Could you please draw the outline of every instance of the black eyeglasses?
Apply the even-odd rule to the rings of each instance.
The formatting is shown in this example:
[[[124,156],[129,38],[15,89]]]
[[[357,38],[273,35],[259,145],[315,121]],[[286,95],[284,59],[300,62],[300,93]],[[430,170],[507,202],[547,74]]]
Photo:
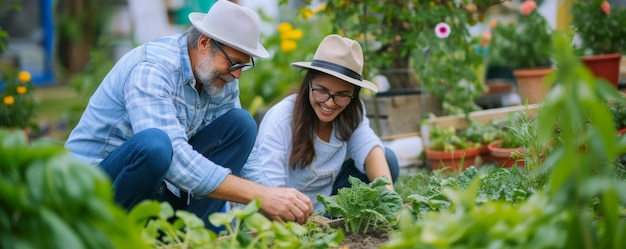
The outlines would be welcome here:
[[[341,93],[332,94],[328,91],[324,89],[314,88],[313,89],[312,82],[313,81],[309,81],[309,84],[313,98],[316,102],[321,103],[325,103],[328,99],[332,98],[335,104],[339,106],[345,106],[349,104],[354,97],[354,96],[349,95]]]
[[[250,69],[254,67],[255,65],[253,57],[250,57],[251,62],[247,64],[239,63],[234,63],[222,47],[220,43],[215,40],[211,40],[215,43],[218,48],[225,56],[230,63],[231,64],[226,71],[230,72],[235,71],[239,69],[242,69],[242,71],[245,71]]]

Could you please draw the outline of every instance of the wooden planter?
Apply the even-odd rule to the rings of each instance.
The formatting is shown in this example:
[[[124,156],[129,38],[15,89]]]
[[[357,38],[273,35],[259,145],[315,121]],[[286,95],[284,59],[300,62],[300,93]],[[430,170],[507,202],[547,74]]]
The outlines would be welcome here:
[[[428,160],[431,170],[435,170],[445,168],[449,171],[454,172],[458,172],[463,171],[470,166],[475,165],[475,161],[480,152],[478,148],[456,150],[454,151],[439,151],[426,148],[425,151],[426,159]]]
[[[405,134],[417,133],[420,129],[420,122],[427,113],[433,113],[440,116],[443,113],[441,103],[437,98],[429,94],[423,93],[418,90],[413,90],[397,91],[380,93],[374,96],[366,96],[362,97],[365,104],[366,111],[366,115],[369,119],[370,125],[383,140]]]
[[[524,159],[516,159],[511,157],[511,153],[516,152],[524,153],[524,148],[500,148],[499,146],[502,140],[498,140],[488,144],[488,148],[492,157],[498,166],[505,168],[510,168],[515,165],[518,167],[524,167],[525,162]]]

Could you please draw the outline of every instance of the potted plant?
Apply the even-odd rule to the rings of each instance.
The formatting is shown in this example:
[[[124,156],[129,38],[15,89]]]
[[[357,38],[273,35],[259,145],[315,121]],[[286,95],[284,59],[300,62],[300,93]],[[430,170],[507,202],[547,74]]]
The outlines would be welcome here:
[[[495,162],[488,148],[489,144],[501,138],[501,133],[499,127],[492,121],[487,123],[483,123],[479,121],[474,118],[469,118],[469,125],[460,131],[460,135],[465,138],[469,141],[479,145],[479,155],[482,164],[490,164]]]
[[[514,164],[518,167],[524,167],[524,150],[523,146],[515,136],[512,132],[504,132],[505,136],[488,144],[488,149],[492,158],[496,163],[499,167],[508,168],[512,167]]]
[[[537,124],[538,122],[536,117],[531,117],[527,108],[525,111],[511,112],[498,125],[500,128],[499,139],[492,142],[487,146],[491,155],[499,166],[507,168],[514,166],[521,168],[528,166],[530,168],[536,167],[542,159],[548,147],[540,142],[537,132]]]
[[[572,24],[575,34],[579,38],[578,53],[582,56],[582,60],[589,69],[593,72],[596,77],[603,78],[616,87],[618,86],[619,71],[619,67],[622,55],[626,50],[626,30],[623,26],[626,21],[626,8],[611,8],[610,3],[604,0],[575,0],[571,8]]]
[[[432,170],[443,169],[454,172],[461,172],[475,164],[475,160],[479,153],[480,144],[471,141],[457,133],[457,132],[453,125],[446,128],[441,127],[437,124],[433,124],[430,128],[428,145],[425,149],[425,155],[430,167]]]
[[[519,5],[519,10],[516,16],[515,22],[494,24],[491,31],[492,35],[489,46],[488,63],[492,66],[501,66],[513,68],[513,73],[516,79],[518,92],[520,96],[524,100],[531,104],[540,102],[550,89],[543,84],[543,80],[546,75],[554,71],[551,65],[551,60],[550,56],[551,48],[551,35],[553,31],[542,14],[537,11],[537,6],[543,1],[526,0]]]

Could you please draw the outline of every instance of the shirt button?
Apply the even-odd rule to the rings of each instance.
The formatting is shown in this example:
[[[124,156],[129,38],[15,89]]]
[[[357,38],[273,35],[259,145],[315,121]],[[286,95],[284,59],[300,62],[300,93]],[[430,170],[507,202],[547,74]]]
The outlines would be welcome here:
[[[200,105],[196,105],[195,107],[196,109],[200,109]]]
[[[189,128],[190,131],[194,129],[194,125],[191,125]]]

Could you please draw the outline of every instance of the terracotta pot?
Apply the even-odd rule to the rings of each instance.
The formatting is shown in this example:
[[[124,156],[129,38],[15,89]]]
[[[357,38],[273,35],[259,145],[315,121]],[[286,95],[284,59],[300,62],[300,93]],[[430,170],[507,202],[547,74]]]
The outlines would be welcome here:
[[[524,167],[524,163],[525,163],[523,159],[515,159],[510,157],[513,152],[518,152],[523,153],[525,149],[521,148],[500,148],[499,146],[502,140],[498,140],[489,144],[488,147],[491,155],[497,164],[499,166],[505,168],[509,168],[515,165],[518,167]]]
[[[477,148],[456,150],[454,151],[438,151],[427,148],[425,149],[426,157],[429,162],[430,168],[433,170],[440,169],[446,167],[448,171],[457,172],[462,171],[471,166],[475,164],[475,160],[479,153],[479,149]],[[461,169],[458,168],[462,163]]]
[[[494,163],[496,162],[494,158],[491,156],[491,152],[489,151],[488,144],[484,145],[479,148],[479,156],[481,160],[481,165]]]
[[[513,72],[517,82],[517,87],[518,93],[522,99],[524,104],[526,100],[530,104],[540,103],[544,97],[548,93],[550,89],[544,85],[544,77],[556,69],[549,67],[543,67],[541,68],[517,69]]]
[[[607,54],[587,56],[582,57],[582,61],[592,72],[596,78],[602,78],[608,81],[612,85],[618,89],[619,71],[622,54],[618,53],[613,54]]]

